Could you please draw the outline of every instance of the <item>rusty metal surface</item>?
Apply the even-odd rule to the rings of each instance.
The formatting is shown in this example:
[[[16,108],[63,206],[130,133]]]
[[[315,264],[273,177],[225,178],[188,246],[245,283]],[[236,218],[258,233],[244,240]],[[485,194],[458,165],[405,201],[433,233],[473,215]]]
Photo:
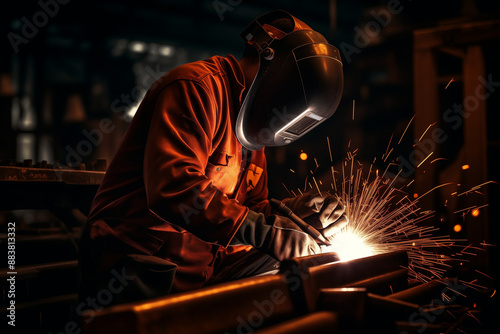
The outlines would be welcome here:
[[[80,185],[99,185],[104,177],[105,173],[104,171],[93,171],[81,170],[49,168],[41,168],[9,166],[0,166],[0,182],[3,184],[10,182],[53,182]]]
[[[61,210],[77,209],[86,215],[89,210],[91,202],[105,174],[104,170],[98,170],[106,167],[105,161],[88,167],[95,170],[84,170],[82,164],[81,169],[61,168],[45,163],[33,164],[29,159],[15,165],[0,166],[0,187],[2,191],[0,195],[0,210],[37,209],[48,209],[68,218],[70,213],[64,214]],[[77,221],[69,217],[68,223],[76,224],[69,221]]]

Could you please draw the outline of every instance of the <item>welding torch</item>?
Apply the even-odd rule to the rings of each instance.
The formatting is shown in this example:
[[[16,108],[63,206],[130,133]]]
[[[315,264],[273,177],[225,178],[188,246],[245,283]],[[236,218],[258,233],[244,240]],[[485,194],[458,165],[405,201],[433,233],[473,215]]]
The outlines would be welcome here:
[[[326,239],[320,232],[310,225],[305,222],[299,217],[288,207],[282,202],[276,199],[269,199],[270,203],[273,208],[285,216],[290,219],[297,225],[306,233],[312,237],[321,245],[331,246],[331,242]]]

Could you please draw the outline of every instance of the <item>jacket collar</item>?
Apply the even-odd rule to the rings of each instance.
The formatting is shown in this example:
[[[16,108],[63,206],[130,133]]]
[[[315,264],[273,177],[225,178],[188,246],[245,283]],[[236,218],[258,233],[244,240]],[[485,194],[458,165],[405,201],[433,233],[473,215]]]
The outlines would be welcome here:
[[[233,55],[229,55],[224,58],[228,77],[230,81],[234,88],[234,93],[237,99],[241,105],[241,97],[245,89],[245,80],[243,71],[239,63]]]
[[[244,73],[239,63],[233,55],[229,55],[224,57],[222,63],[225,69],[230,83],[231,83],[234,105],[234,116],[233,123],[235,122],[239,112],[242,102],[242,96],[245,89],[245,80]]]

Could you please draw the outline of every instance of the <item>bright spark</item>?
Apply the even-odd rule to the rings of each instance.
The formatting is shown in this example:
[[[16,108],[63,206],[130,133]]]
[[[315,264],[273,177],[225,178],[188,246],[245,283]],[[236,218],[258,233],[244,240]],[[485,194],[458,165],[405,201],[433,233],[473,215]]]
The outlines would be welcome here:
[[[408,194],[403,189],[409,187],[414,181],[407,182],[400,188],[396,188],[396,181],[401,180],[399,175],[402,169],[395,175],[388,172],[389,166],[396,164],[390,163],[381,175],[375,165],[376,157],[371,164],[360,164],[356,159],[356,150],[350,151],[351,140],[349,139],[347,156],[337,169],[334,169],[331,143],[327,136],[329,157],[332,164],[330,168],[332,180],[331,185],[332,190],[344,207],[349,223],[330,239],[332,246],[322,248],[323,252],[336,252],[342,261],[402,250],[408,254],[408,278],[425,282],[446,277],[453,265],[461,265],[465,262],[464,255],[476,255],[466,251],[470,246],[465,247],[466,240],[452,239],[446,235],[434,235],[440,229],[434,225],[433,219],[440,221],[432,210],[425,211],[418,205],[424,197],[437,190],[449,186],[460,187],[460,184],[451,182],[438,185],[427,191],[421,189],[417,192]],[[308,179],[310,176],[319,195],[328,192],[320,188],[312,170],[304,183],[304,191],[315,188]],[[488,181],[459,194],[455,191],[450,196],[460,196],[475,192],[482,187],[495,181]],[[386,150],[381,159],[386,162],[393,149],[391,145],[394,138],[392,134]],[[487,205],[469,207],[453,212],[464,214],[472,210],[478,211]],[[414,119],[414,115],[407,125],[397,144],[399,145]],[[427,127],[420,137],[419,142],[434,124]],[[417,167],[419,167],[433,155],[432,151]],[[455,224],[457,234],[463,226]],[[447,160],[439,157],[431,161],[431,164],[439,160]],[[473,282],[468,283],[468,285],[480,288]],[[320,166],[315,157],[316,169]],[[353,102],[353,119],[354,115],[354,100]],[[387,177],[388,173],[393,177]]]
[[[421,142],[422,140],[422,139],[426,133],[431,127],[437,123],[437,122],[430,124],[427,128],[422,134],[418,141]]]
[[[388,151],[389,153],[390,146],[393,138],[393,134],[392,133],[386,150],[386,151],[382,156],[383,161],[385,162],[389,154]],[[385,159],[384,157],[385,155]],[[392,149],[391,150],[392,152]]]
[[[437,161],[442,160],[447,160],[449,159],[441,158],[437,158],[433,160],[432,159],[431,164]]]
[[[331,149],[329,137],[327,137],[328,149],[329,149],[330,161],[333,162],[332,154]]]
[[[446,86],[445,89],[445,91],[454,80],[455,79],[453,76]]]
[[[398,146],[400,144],[402,140],[410,125],[415,117],[415,115],[414,115],[409,122],[400,138],[398,142]]]
[[[421,166],[434,152],[432,152],[418,164],[417,168]]]
[[[457,242],[463,240],[453,240],[446,236],[435,236],[434,234],[438,229],[431,225],[423,223],[435,216],[433,211],[422,211],[417,204],[422,196],[427,195],[430,191],[412,201],[403,191],[394,187],[394,180],[387,179],[372,170],[371,164],[368,174],[364,174],[365,170],[357,164],[353,155],[349,156],[342,166],[342,180],[339,190],[339,198],[345,208],[345,213],[350,222],[346,227],[331,238],[332,246],[322,250],[326,252],[331,251],[338,253],[339,258],[343,261],[400,250],[404,250],[408,253],[409,261],[409,277],[425,282],[438,278],[444,277],[451,266],[451,261],[457,261],[461,257],[455,253],[447,255],[438,253],[438,249],[445,249],[449,252],[453,247],[458,247]],[[438,189],[448,184],[444,184],[432,189]]]

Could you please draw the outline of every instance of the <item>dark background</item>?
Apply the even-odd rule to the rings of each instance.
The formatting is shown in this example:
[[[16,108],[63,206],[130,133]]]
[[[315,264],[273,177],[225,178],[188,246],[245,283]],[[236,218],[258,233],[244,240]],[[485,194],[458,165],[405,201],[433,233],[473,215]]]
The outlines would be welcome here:
[[[434,28],[445,24],[498,20],[500,12],[500,2],[486,0],[400,1],[401,13],[390,15],[390,22],[382,25],[360,47],[358,34],[377,22],[376,13],[387,12],[388,1],[276,1],[194,0],[186,1],[152,0],[130,1],[67,1],[44,0],[40,1],[13,1],[3,7],[1,16],[0,91],[0,160],[21,161],[25,160],[71,163],[76,159],[68,153],[78,148],[78,144],[88,139],[83,131],[98,131],[102,119],[110,119],[114,130],[102,135],[80,162],[102,159],[110,161],[130,121],[129,107],[137,103],[151,83],[151,74],[160,75],[181,64],[218,55],[241,55],[243,44],[239,34],[246,25],[259,15],[274,9],[285,9],[318,31],[341,50],[345,78],[344,95],[336,114],[305,137],[286,147],[267,149],[270,195],[281,198],[307,188],[313,176],[326,189],[331,188],[330,165],[339,171],[349,152],[355,152],[357,160],[366,166],[375,161],[374,168],[383,170],[398,157],[409,157],[416,137],[411,124],[401,142],[397,143],[414,114],[414,83],[413,34],[416,30]],[[488,99],[487,132],[488,178],[483,181],[500,181],[498,161],[500,138],[498,129],[499,119],[500,93],[495,93]],[[490,204],[490,208],[480,211],[483,218],[480,229],[486,229],[486,239],[474,241],[499,244],[499,216],[495,207],[499,202],[499,186],[494,184],[462,206]],[[436,210],[441,218],[438,229],[454,237],[467,238],[469,231],[453,232],[453,226],[470,218],[443,211],[445,198],[438,198],[424,209]],[[464,140],[461,131],[446,130],[450,138],[433,158],[447,158],[439,167],[444,171],[457,157]],[[445,89],[447,81],[440,84],[441,111],[464,101],[461,92],[463,83],[458,80]],[[493,75],[493,81],[500,81],[498,40],[484,46],[485,72]],[[455,57],[438,56],[438,73],[444,77],[460,72],[461,64]],[[36,220],[38,216],[29,211],[17,214],[28,222]],[[492,246],[490,267],[495,267],[497,250]],[[387,160],[382,159],[390,141],[393,151]],[[414,184],[408,193],[427,191]],[[304,151],[309,159],[302,161],[298,156]],[[332,162],[328,150],[327,137],[331,144]],[[388,170],[397,173],[397,166],[391,165]]]

